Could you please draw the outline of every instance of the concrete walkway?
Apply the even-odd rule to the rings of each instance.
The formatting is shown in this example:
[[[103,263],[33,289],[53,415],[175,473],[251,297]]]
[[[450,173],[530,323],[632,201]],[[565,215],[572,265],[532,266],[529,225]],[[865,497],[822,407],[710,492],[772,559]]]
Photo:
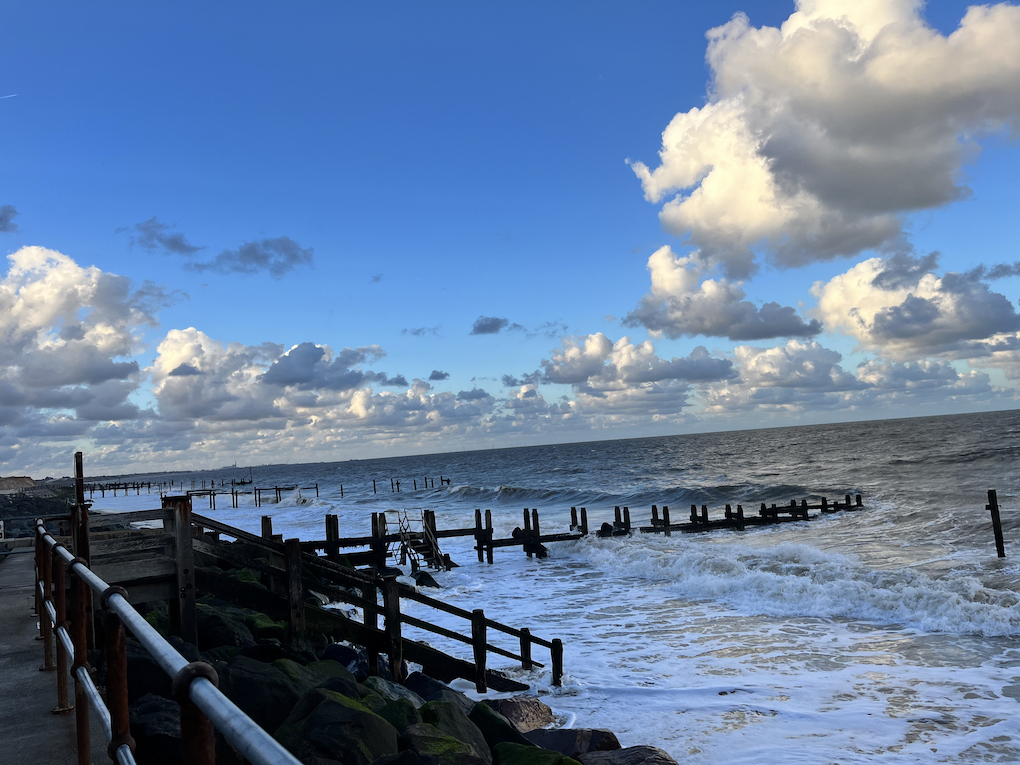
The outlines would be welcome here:
[[[74,713],[55,715],[51,711],[56,705],[56,673],[39,671],[43,663],[42,642],[34,639],[38,634],[37,618],[32,614],[34,569],[32,549],[14,552],[0,563],[0,727],[0,763],[7,765],[32,765],[44,763],[55,765],[77,765]],[[105,735],[93,713],[91,726],[92,762],[96,765],[110,762],[106,749]],[[69,680],[70,697],[73,704],[73,681]]]

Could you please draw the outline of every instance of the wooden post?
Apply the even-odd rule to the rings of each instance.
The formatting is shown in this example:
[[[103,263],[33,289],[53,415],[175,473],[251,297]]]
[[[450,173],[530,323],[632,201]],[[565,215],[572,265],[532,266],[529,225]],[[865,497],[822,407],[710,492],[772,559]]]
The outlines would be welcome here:
[[[578,518],[576,506],[571,506],[571,513],[570,530],[573,531],[578,527]]]
[[[860,494],[856,494],[855,500],[856,502],[856,506],[861,507],[862,507],[862,495]]]
[[[284,541],[285,548],[287,587],[287,593],[290,612],[290,620],[293,631],[299,633],[304,632],[306,628],[306,623],[304,605],[304,589],[302,581],[302,567],[300,541],[298,538],[291,538]]]
[[[522,669],[527,670],[531,669],[533,666],[531,651],[532,645],[530,630],[527,628],[521,628],[520,646],[522,661]]]
[[[738,504],[736,514],[737,528],[742,531],[745,527],[744,522],[744,513],[742,505]]]
[[[484,556],[484,546],[483,542],[484,538],[482,523],[481,509],[475,508],[475,537],[478,562],[483,562]]]
[[[698,517],[697,509],[696,505],[692,504],[690,514],[690,523],[694,524],[698,523],[699,518]]]
[[[587,515],[586,508],[582,507],[580,510],[581,528],[581,533],[583,536],[587,536],[589,532],[588,521]]]
[[[624,529],[629,533],[631,530],[631,520],[629,508],[628,506],[624,506],[623,511],[623,517]]]
[[[413,479],[414,491],[417,491],[417,483],[416,479]]]
[[[991,516],[997,554],[998,558],[1005,558],[1004,541],[1002,532],[1000,516],[996,490],[988,490],[988,504],[985,509],[991,511]]]
[[[563,650],[562,641],[557,638],[552,639],[551,658],[553,681],[553,685],[557,687],[561,686],[563,670]]]
[[[181,639],[197,646],[197,616],[195,602],[195,573],[191,519],[192,504],[190,496],[164,496],[161,507],[172,510],[172,523],[175,542],[175,554],[177,573],[177,590],[176,607],[179,619]]]
[[[532,530],[536,538],[540,536],[540,531],[539,514],[537,509],[532,509]]]
[[[377,493],[376,479],[373,479],[373,492],[374,494]]]
[[[493,557],[494,549],[492,544],[493,538],[493,525],[491,509],[486,509],[485,514],[485,521],[486,529],[485,534],[486,544],[486,559],[488,564],[493,564]]]
[[[708,515],[708,510],[707,505],[703,504],[701,510],[701,519],[702,523],[706,524],[709,522]]]
[[[261,535],[263,539],[271,540],[273,536],[272,523],[272,517],[265,515],[261,517]]]
[[[621,514],[621,510],[620,506],[615,506],[614,511],[614,528],[617,529],[621,528],[623,524]]]
[[[523,520],[525,535],[527,539],[528,533],[531,529],[531,518],[529,514],[528,508],[523,508]],[[532,553],[527,551],[527,558],[532,558]]]
[[[486,620],[482,609],[474,609],[472,613],[471,623],[473,656],[475,665],[475,684],[477,693],[487,693],[486,674],[486,657],[487,629]]]
[[[383,608],[385,620],[385,630],[387,638],[387,652],[389,660],[391,677],[393,682],[402,683],[405,679],[403,669],[399,592],[396,576],[383,578]]]
[[[378,648],[374,643],[365,646],[368,666],[368,674],[375,676],[379,675],[378,658]],[[367,583],[361,586],[362,597],[372,606],[377,606],[378,600],[378,591],[376,585]],[[378,629],[377,610],[373,607],[364,607],[363,612],[363,624],[373,629]]]
[[[667,537],[671,535],[671,529],[669,507],[664,505],[662,509],[663,522],[664,526],[664,532]]]
[[[821,502],[821,513],[825,513],[829,512],[828,502],[826,497],[822,497]]]

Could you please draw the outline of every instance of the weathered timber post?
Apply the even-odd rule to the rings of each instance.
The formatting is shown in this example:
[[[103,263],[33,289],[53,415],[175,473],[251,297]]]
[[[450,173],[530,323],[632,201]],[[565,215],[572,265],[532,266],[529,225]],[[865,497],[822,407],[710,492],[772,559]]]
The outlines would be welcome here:
[[[72,579],[71,588],[73,615],[70,629],[74,653],[74,663],[71,670],[75,681],[75,707],[77,758],[79,765],[91,765],[91,751],[89,703],[85,688],[78,676],[78,670],[83,669],[88,673],[86,621],[88,606],[85,593],[87,586],[80,577],[74,574],[73,567],[76,562],[83,562],[79,557],[69,565]]]
[[[581,529],[581,533],[583,536],[587,536],[589,532],[587,513],[586,508],[582,507],[580,510]]]
[[[52,556],[52,566],[54,589],[54,607],[56,618],[56,626],[68,630],[69,626],[66,614],[66,590],[65,565],[62,558],[58,556]],[[66,713],[72,709],[69,701],[67,655],[63,641],[58,638],[56,642],[57,654],[57,705],[52,711],[56,713]]]
[[[629,508],[628,506],[624,506],[623,511],[623,517],[624,529],[629,533],[631,530],[631,520]]]
[[[1004,541],[1002,532],[1000,516],[996,490],[988,490],[988,504],[985,509],[990,511],[997,554],[998,558],[1005,558]]]
[[[855,498],[855,502],[857,507],[862,507],[862,495],[860,494],[856,494]]]
[[[657,521],[659,521],[659,515],[658,510],[658,506],[653,504],[651,508],[651,524],[653,527],[657,525]]]
[[[485,521],[486,559],[488,564],[493,564],[494,547],[493,546],[493,525],[491,509],[486,509],[485,514]]]
[[[664,505],[662,509],[663,522],[664,528],[664,532],[667,537],[671,536],[671,527],[669,510],[668,506]]]
[[[327,557],[334,560],[339,558],[339,535],[338,516],[334,514],[328,514],[325,516],[326,534],[326,539],[327,543],[326,550]]]
[[[708,515],[708,510],[707,505],[703,504],[701,510],[701,519],[702,523],[706,524],[709,522]]]
[[[383,596],[383,609],[385,621],[385,630],[387,638],[387,652],[389,661],[391,677],[394,682],[402,683],[406,679],[403,670],[400,606],[398,585],[395,577],[384,577],[382,586]]]
[[[825,513],[829,512],[828,502],[826,497],[822,497],[821,502],[821,513]]]
[[[394,483],[394,479],[392,477],[391,479],[391,493],[395,491]]]
[[[578,524],[578,518],[576,506],[571,506],[571,513],[570,530],[573,531],[577,528]]]
[[[483,538],[484,540],[482,522],[481,509],[475,508],[475,538],[478,562],[483,562],[484,551]]]
[[[737,505],[736,515],[737,529],[742,531],[745,529],[744,520],[744,512],[741,504]]]
[[[474,609],[472,613],[471,622],[473,655],[475,667],[474,680],[477,693],[487,693],[486,674],[486,659],[487,629],[486,620],[482,609]]]
[[[413,479],[413,485],[414,491],[417,491],[417,483],[416,479]]]
[[[851,502],[851,495],[846,493],[845,498],[846,509],[850,509],[852,503]]]
[[[172,511],[172,523],[175,542],[175,554],[177,591],[176,604],[171,603],[172,610],[176,607],[181,639],[197,646],[197,617],[195,601],[195,572],[193,546],[193,537],[191,527],[191,498],[187,496],[164,496],[161,507]]]
[[[373,479],[373,493],[377,493],[377,490],[376,481],[377,480]]]
[[[622,528],[623,523],[621,515],[621,510],[620,506],[614,506],[614,529],[618,529]]]
[[[125,744],[133,754],[135,750],[135,742],[130,732],[130,715],[129,711],[125,628],[118,615],[111,611],[107,611],[105,620],[106,674],[106,697],[111,719],[111,740],[107,749],[112,759],[116,759],[116,751]],[[108,596],[119,590],[121,595],[127,595],[120,587],[103,594],[103,605],[108,608]]]
[[[552,639],[551,658],[553,681],[553,685],[557,687],[561,686],[563,670],[563,648],[562,641],[557,638]]]
[[[697,509],[696,505],[692,504],[690,514],[690,523],[694,524],[698,523],[699,517],[698,519]]]
[[[534,535],[536,539],[540,536],[540,530],[539,515],[538,510],[533,508],[532,511],[532,530]]]
[[[527,628],[521,628],[520,633],[520,648],[522,660],[522,669],[527,670],[531,669],[533,665],[531,652],[532,644],[530,630]]]
[[[363,623],[374,630],[378,628],[378,591],[376,585],[371,583],[365,583],[361,588],[362,596],[368,605],[363,607]],[[373,643],[365,646],[367,656],[368,674],[375,676],[379,676],[379,654],[377,645]]]
[[[272,523],[272,517],[265,515],[261,517],[261,534],[262,538],[271,541],[273,536]]]
[[[302,566],[300,540],[296,538],[291,538],[284,541],[285,549],[287,588],[287,594],[290,613],[290,619],[292,630],[298,633],[304,632],[306,628],[306,623],[304,603],[304,589],[302,581]]]

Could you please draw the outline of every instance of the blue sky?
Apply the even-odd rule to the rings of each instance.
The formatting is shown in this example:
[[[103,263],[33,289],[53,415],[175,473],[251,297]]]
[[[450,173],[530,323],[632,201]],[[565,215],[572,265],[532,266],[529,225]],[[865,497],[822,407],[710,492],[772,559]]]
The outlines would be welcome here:
[[[56,471],[78,447],[110,469],[196,466],[210,460],[309,460],[1015,407],[1019,339],[1015,235],[1020,27],[1013,5],[968,13],[966,3],[792,3],[328,4],[22,4],[7,9],[0,39],[0,234],[9,260],[0,287],[0,473]]]

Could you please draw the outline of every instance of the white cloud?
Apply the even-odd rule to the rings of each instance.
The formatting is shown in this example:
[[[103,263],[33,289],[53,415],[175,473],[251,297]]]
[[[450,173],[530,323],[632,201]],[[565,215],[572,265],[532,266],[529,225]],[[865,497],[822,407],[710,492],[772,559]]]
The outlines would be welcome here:
[[[909,0],[803,0],[781,28],[754,28],[742,13],[709,33],[708,61],[712,71],[709,103],[676,115],[663,132],[659,166],[652,169],[639,162],[631,163],[650,202],[664,202],[660,216],[667,229],[688,239],[703,262],[722,265],[731,277],[745,277],[755,269],[753,248],[764,247],[774,263],[782,268],[901,243],[903,214],[944,205],[968,194],[960,179],[961,166],[977,149],[974,137],[1004,129],[1016,132],[1020,118],[1020,8],[1004,4],[969,8],[956,31],[946,37],[926,25],[920,15],[922,3]]]
[[[773,302],[758,307],[746,299],[740,283],[722,279],[701,280],[702,272],[695,257],[677,257],[669,245],[660,248],[649,257],[647,267],[651,275],[651,289],[636,309],[625,317],[624,324],[630,326],[644,326],[655,336],[665,335],[671,338],[700,335],[727,337],[732,340],[758,340],[782,336],[795,337],[809,337],[819,333],[822,327],[817,321],[805,322],[792,307],[785,307]]]
[[[940,278],[929,269],[933,264],[929,261],[922,267],[911,267],[911,258],[902,255],[890,259],[870,258],[825,282],[817,282],[811,290],[818,300],[817,314],[829,331],[838,331],[854,337],[863,349],[876,351],[891,358],[903,360],[944,353],[955,358],[979,358],[997,351],[1008,354],[1020,346],[1020,316],[1006,297],[993,291],[974,274],[946,274]]]

